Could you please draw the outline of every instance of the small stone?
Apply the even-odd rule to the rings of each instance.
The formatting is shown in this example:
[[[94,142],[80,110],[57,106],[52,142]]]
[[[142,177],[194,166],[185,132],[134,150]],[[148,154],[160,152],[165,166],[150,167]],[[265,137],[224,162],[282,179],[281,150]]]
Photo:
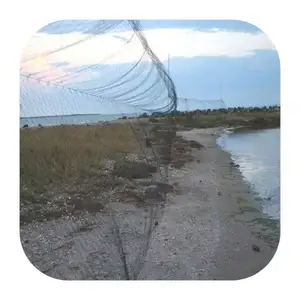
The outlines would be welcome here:
[[[219,190],[218,192],[218,196],[222,196],[222,194]]]
[[[155,221],[154,225],[157,226],[158,226],[158,221]]]
[[[254,244],[252,246],[252,250],[256,252],[260,252],[260,247]]]
[[[158,187],[156,185],[152,185],[148,187],[147,187],[144,193],[146,198],[151,199],[155,198],[159,198],[160,197],[160,193]]]

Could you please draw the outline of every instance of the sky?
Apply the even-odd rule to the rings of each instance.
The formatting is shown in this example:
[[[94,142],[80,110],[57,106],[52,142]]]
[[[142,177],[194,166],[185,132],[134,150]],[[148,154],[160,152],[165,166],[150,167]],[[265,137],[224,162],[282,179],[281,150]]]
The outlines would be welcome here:
[[[53,23],[44,27],[33,36],[24,49],[21,61],[21,117],[70,114],[133,112],[142,109],[158,109],[167,103],[167,90],[162,78],[158,78],[159,72],[154,67],[149,55],[145,55],[141,42],[127,24],[114,21],[99,24],[99,21],[75,21],[71,20]],[[169,72],[174,83],[179,100],[178,110],[188,110],[209,107],[259,106],[280,104],[280,63],[276,49],[265,33],[253,25],[239,21],[141,21],[143,32],[150,47]],[[135,76],[131,80],[122,79],[124,84],[117,84],[117,79],[128,71],[134,69]],[[115,81],[117,85],[112,89],[104,88]],[[135,107],[128,103],[128,99],[136,99],[132,103]],[[77,91],[87,91],[92,97]],[[103,33],[103,28],[108,30]]]

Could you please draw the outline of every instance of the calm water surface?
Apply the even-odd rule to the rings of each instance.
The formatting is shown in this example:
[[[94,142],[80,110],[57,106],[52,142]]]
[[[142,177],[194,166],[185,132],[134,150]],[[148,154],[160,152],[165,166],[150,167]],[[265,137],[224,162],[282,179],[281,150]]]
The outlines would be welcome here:
[[[235,162],[240,165],[240,169],[244,177],[252,184],[255,191],[263,198],[262,205],[262,210],[274,219],[280,219],[280,128],[272,129],[243,133],[235,133],[222,136],[218,141],[221,146],[232,154],[232,157]]]
[[[39,125],[39,124],[43,126],[54,126],[64,124],[88,124],[86,123],[93,124],[95,123],[115,120],[123,116],[119,114],[110,115],[98,114],[91,114],[89,115],[64,115],[60,116],[38,117],[24,117],[20,118],[20,127],[24,126],[26,124],[30,126],[28,127],[35,127]],[[137,117],[138,114],[127,114],[128,117]]]

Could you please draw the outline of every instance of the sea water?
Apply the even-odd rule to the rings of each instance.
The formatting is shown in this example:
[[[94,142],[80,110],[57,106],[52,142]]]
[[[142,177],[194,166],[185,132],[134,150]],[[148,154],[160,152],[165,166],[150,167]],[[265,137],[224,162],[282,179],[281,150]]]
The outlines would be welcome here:
[[[271,129],[248,132],[227,134],[223,135],[218,141],[219,145],[229,152],[230,152],[235,163],[237,163],[245,179],[251,184],[262,200],[262,211],[270,216],[271,218],[279,220],[280,216],[280,128]]]

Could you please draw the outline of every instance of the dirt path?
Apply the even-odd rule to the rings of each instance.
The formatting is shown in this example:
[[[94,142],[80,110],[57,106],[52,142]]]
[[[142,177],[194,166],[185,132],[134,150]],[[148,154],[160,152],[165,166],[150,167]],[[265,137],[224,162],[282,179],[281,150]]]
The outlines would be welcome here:
[[[32,223],[21,227],[21,238],[24,250],[30,261],[42,272],[52,277],[62,279],[146,279],[239,279],[253,275],[267,265],[276,250],[252,233],[261,229],[252,221],[262,217],[257,203],[254,199],[249,186],[244,181],[238,169],[232,166],[230,156],[216,145],[216,137],[221,133],[221,129],[197,130],[178,133],[186,139],[197,141],[206,148],[199,150],[193,150],[194,161],[187,164],[181,169],[169,168],[170,183],[177,187],[178,193],[169,193],[165,204],[159,199],[155,200],[152,219],[149,224],[149,208],[139,207],[130,203],[115,203],[106,211],[92,216],[87,213],[75,218],[65,218],[60,220]],[[260,246],[260,252],[253,251],[252,245]],[[117,243],[118,237],[122,239],[123,248]],[[149,226],[154,229],[149,239]],[[112,216],[109,211],[115,212]]]
[[[180,133],[185,139],[194,140],[205,146],[203,150],[193,152],[196,162],[188,163],[183,170],[174,170],[170,177],[173,182],[178,182],[181,188],[181,194],[169,198],[170,203],[164,214],[164,218],[154,234],[148,254],[145,267],[141,274],[140,278],[147,279],[239,279],[248,277],[256,273],[265,267],[273,256],[275,250],[267,243],[253,235],[254,225],[251,221],[262,214],[258,210],[258,203],[254,200],[251,189],[243,179],[238,169],[231,166],[232,162],[229,155],[216,146],[216,138],[222,131],[214,129],[199,130],[198,129]],[[253,251],[252,245],[260,246],[260,252]],[[261,230],[257,224],[256,230]]]

